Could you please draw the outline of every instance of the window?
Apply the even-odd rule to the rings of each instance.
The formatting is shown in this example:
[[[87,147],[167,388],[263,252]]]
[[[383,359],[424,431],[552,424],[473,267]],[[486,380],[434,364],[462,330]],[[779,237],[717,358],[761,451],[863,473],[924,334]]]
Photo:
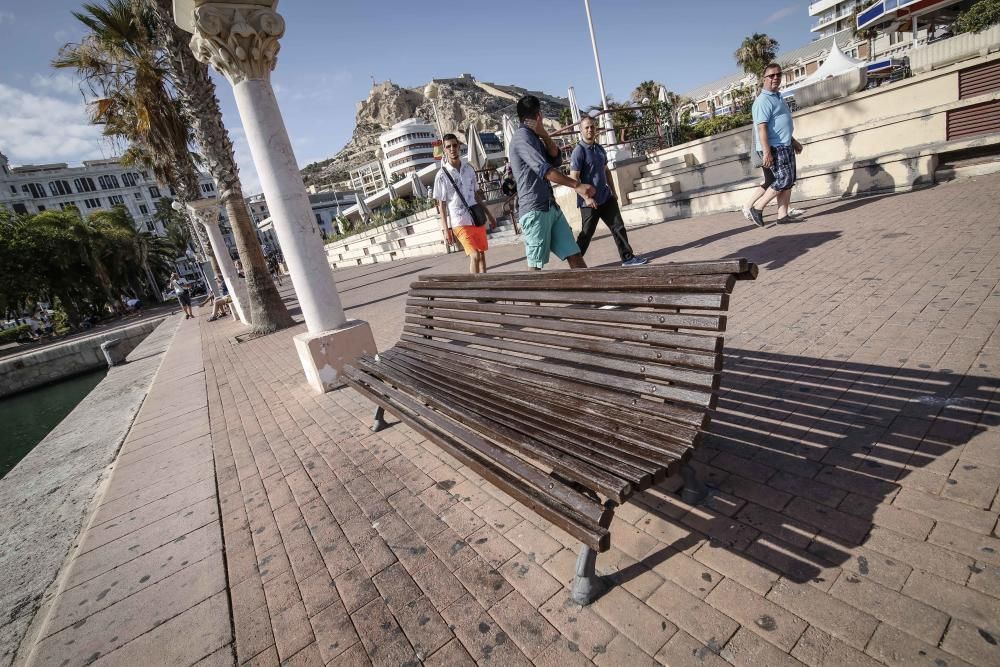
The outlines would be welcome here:
[[[44,187],[40,184],[34,183],[29,183],[22,186],[22,191],[27,194],[30,194],[34,198],[43,198],[47,196],[45,193]]]
[[[140,213],[144,215],[148,215],[148,208],[145,204],[141,204],[140,203],[139,208]]]
[[[147,220],[145,223],[146,230],[151,233],[155,232],[155,228],[153,222]]]
[[[109,202],[111,206],[124,205],[124,199],[122,195],[113,195],[109,197]]]
[[[132,173],[123,173],[122,176],[122,182],[128,187],[134,187],[136,184],[136,174]]]
[[[135,199],[138,200],[142,200],[142,193],[140,192],[135,192],[134,195]]]
[[[150,186],[149,189],[150,196],[155,199],[161,197],[160,191],[159,190],[157,186]]]
[[[42,212],[46,210],[46,207],[43,205],[39,204],[38,207],[39,212]]]
[[[84,177],[82,178],[74,179],[74,184],[77,193],[92,192],[97,190],[92,179],[88,177]]]
[[[58,180],[47,183],[52,196],[68,195],[73,193],[68,182],[63,180]]]
[[[10,187],[11,193],[16,195],[17,193],[17,191],[16,186],[12,185]]]
[[[201,186],[202,191],[206,193],[209,193],[214,192],[215,188],[214,189],[214,184],[210,183],[203,183]]]
[[[108,189],[116,189],[120,188],[119,182],[116,176],[112,175],[105,175],[99,177],[98,181],[100,185],[101,189],[107,190]]]
[[[149,178],[149,176],[148,171],[143,170],[142,172],[141,170],[141,175],[143,179],[148,180]]]
[[[25,205],[21,203],[14,203],[13,208],[14,212],[18,214],[27,214],[27,209]]]
[[[99,198],[85,199],[85,205],[87,209],[92,209],[101,207],[101,202]]]
[[[75,202],[66,202],[59,204],[61,210],[74,209],[79,208]]]

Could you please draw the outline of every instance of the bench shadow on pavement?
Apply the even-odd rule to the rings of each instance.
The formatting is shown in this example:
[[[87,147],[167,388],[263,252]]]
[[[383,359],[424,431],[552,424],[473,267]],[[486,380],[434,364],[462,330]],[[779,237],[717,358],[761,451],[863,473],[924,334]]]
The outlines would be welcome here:
[[[1000,407],[989,400],[1000,386],[998,379],[937,371],[845,362],[730,348],[727,353],[718,405],[702,447],[696,450],[693,465],[711,489],[708,498],[694,509],[671,494],[678,481],[672,478],[637,497],[640,507],[669,524],[667,532],[681,537],[610,575],[618,583],[624,583],[681,551],[692,553],[708,538],[707,548],[723,548],[792,581],[822,584],[834,566],[879,579],[894,567],[909,568],[892,559],[927,536],[904,537],[882,530],[871,546],[874,513],[895,496],[908,476],[915,477],[906,485],[965,498],[973,497],[983,482],[975,472],[977,456],[961,459],[952,471],[960,447],[988,428],[1000,425]]]
[[[744,247],[727,255],[726,258],[745,258],[757,264],[761,269],[770,270],[780,269],[793,260],[826,243],[839,239],[842,234],[836,231],[824,231],[774,235],[767,238],[756,244]],[[805,222],[793,225],[797,230],[809,223]]]

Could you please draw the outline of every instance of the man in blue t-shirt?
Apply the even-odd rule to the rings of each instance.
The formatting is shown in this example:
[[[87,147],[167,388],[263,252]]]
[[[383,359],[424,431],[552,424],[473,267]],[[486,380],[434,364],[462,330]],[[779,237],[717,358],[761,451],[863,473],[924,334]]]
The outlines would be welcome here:
[[[645,258],[635,256],[628,240],[624,222],[618,204],[617,198],[610,184],[610,173],[607,166],[607,156],[604,149],[597,141],[597,126],[594,119],[588,116],[580,122],[581,142],[575,147],[570,160],[570,177],[583,183],[593,185],[597,191],[594,196],[586,199],[578,195],[577,204],[581,211],[582,227],[576,241],[579,247],[581,255],[585,255],[597,227],[598,219],[602,220],[610,230],[618,251],[623,267],[639,266],[648,262]]]
[[[753,103],[752,112],[755,135],[755,147],[761,157],[765,180],[761,187],[765,190],[749,207],[749,217],[757,226],[764,227],[763,210],[766,205],[776,198],[778,207],[778,225],[795,222],[788,212],[792,188],[796,179],[796,155],[802,151],[802,145],[793,138],[794,126],[790,110],[779,93],[782,77],[782,69],[779,64],[773,63],[765,67],[762,91]]]

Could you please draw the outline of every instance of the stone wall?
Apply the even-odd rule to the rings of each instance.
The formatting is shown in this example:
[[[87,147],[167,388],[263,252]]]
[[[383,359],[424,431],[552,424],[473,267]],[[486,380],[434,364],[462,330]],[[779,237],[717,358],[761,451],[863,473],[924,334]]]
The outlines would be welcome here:
[[[152,331],[161,323],[165,316],[141,321],[135,324],[45,347],[36,351],[0,359],[0,397],[13,394],[106,366],[106,362],[100,346],[107,340],[120,339],[119,347],[121,354],[129,354]]]

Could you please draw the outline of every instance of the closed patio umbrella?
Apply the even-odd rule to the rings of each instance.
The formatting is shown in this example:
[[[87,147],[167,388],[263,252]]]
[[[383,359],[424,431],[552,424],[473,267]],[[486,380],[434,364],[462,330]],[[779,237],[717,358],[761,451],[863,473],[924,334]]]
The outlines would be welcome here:
[[[479,171],[486,167],[487,163],[486,152],[479,134],[478,129],[474,123],[469,125],[466,136],[467,152],[467,160],[474,169]]]

